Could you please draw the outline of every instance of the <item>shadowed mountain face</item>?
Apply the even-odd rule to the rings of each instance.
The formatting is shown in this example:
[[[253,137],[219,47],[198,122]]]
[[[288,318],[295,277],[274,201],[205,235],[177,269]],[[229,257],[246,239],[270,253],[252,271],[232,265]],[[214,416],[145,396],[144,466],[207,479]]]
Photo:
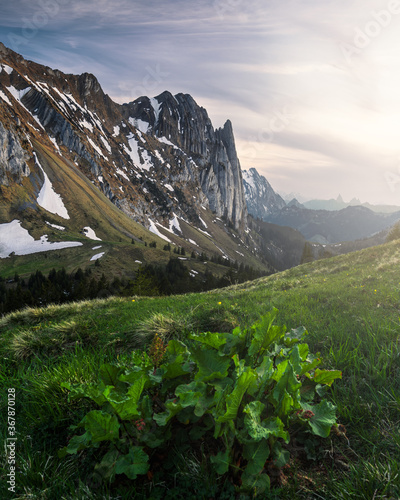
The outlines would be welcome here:
[[[0,142],[2,146],[0,160],[0,181],[2,185],[18,182],[34,168],[33,153],[35,148],[32,139],[45,145],[72,163],[118,207],[134,220],[149,228],[158,223],[168,228],[176,217],[202,228],[199,215],[202,206],[211,209],[218,217],[222,217],[242,234],[246,226],[247,214],[240,165],[236,152],[232,126],[228,120],[222,129],[214,129],[206,111],[197,104],[190,95],[164,93],[154,98],[142,97],[131,103],[123,105],[116,104],[105,94],[96,78],[92,74],[70,75],[25,60],[0,43]]]

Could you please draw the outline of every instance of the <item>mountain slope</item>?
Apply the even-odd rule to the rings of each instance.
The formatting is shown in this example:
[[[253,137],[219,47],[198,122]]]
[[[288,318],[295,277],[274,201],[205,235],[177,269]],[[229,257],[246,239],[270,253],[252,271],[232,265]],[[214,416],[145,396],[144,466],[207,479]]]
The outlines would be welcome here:
[[[267,272],[274,270],[268,260],[260,261],[260,247],[256,245],[249,228],[240,164],[236,152],[232,126],[228,120],[222,129],[214,129],[206,112],[189,95],[164,93],[154,98],[143,97],[124,105],[115,104],[102,90],[96,78],[91,74],[71,75],[28,61],[0,44],[0,223],[4,225],[0,237],[0,252],[4,253],[1,265],[4,272],[28,268],[28,256],[17,259],[19,250],[4,239],[7,229],[4,224],[20,221],[28,239],[33,239],[36,252],[41,240],[50,239],[40,250],[46,250],[46,262],[39,262],[39,256],[32,257],[32,265],[45,268],[61,263],[59,255],[48,251],[57,249],[52,243],[70,242],[81,243],[78,247],[65,249],[66,263],[72,269],[85,264],[92,258],[92,243],[85,234],[87,228],[110,247],[101,254],[102,261],[132,272],[143,262],[162,262],[169,257],[161,248],[166,244],[182,247],[188,252],[237,261]],[[158,244],[156,249],[145,246],[153,240]],[[17,254],[7,261],[3,258],[13,253]]]

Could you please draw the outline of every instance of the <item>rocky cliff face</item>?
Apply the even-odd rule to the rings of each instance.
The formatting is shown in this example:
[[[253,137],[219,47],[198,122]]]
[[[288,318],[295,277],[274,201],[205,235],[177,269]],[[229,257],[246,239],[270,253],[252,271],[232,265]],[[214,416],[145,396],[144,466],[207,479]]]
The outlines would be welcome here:
[[[0,121],[0,185],[8,186],[12,183],[20,183],[23,177],[29,176],[30,170],[27,163],[29,156],[27,152],[22,147],[18,135],[12,129],[6,130]]]
[[[265,177],[260,175],[255,168],[252,168],[247,171],[243,171],[243,179],[245,194],[245,198],[247,203],[247,207],[250,214],[263,220],[266,220],[267,216],[278,211],[287,205],[285,201],[275,192],[270,184]]]
[[[149,228],[156,222],[169,229],[176,216],[201,227],[199,215],[202,206],[208,207],[242,233],[246,227],[247,213],[240,166],[236,152],[232,126],[229,120],[222,129],[214,129],[205,109],[200,107],[190,95],[165,92],[154,98],[142,97],[131,103],[123,105],[116,104],[105,94],[96,78],[92,74],[70,75],[25,60],[0,44],[0,119],[3,123],[3,134],[12,145],[14,162],[7,161],[7,169],[28,173],[24,152],[19,151],[16,155],[17,141],[10,138],[4,115],[17,115],[21,121],[26,139],[33,138],[52,148],[68,160],[74,162],[85,175],[114,203],[132,218]]]
[[[181,170],[177,176],[183,181],[196,178],[196,182],[200,182],[201,189],[211,210],[215,211],[218,216],[223,217],[232,222],[237,229],[244,230],[247,212],[244,196],[242,177],[240,165],[236,151],[232,125],[229,119],[222,129],[214,129],[205,109],[199,106],[189,94],[178,94],[174,96],[168,92],[164,92],[153,99],[143,97],[123,107],[126,118],[143,132],[169,145],[176,146],[175,153],[180,156]],[[189,156],[190,162],[184,160]]]

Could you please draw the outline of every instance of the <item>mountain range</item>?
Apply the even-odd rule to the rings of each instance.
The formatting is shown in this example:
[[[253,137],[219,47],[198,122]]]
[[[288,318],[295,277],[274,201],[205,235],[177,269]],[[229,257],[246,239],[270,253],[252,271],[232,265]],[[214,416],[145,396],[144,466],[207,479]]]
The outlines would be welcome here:
[[[370,236],[398,220],[396,214],[384,217],[377,214],[372,222],[370,209],[352,207],[353,213],[344,210],[332,217],[333,212],[309,210],[294,201],[287,204],[256,169],[242,170],[236,149],[232,123],[228,119],[222,128],[214,128],[206,110],[195,102],[192,96],[181,93],[174,95],[166,91],[155,97],[142,96],[130,103],[118,104],[105,94],[95,76],[88,73],[73,75],[29,61],[0,43],[0,272],[8,273],[64,266],[71,270],[101,262],[103,268],[114,274],[134,274],[145,262],[165,263],[173,252],[186,255],[180,257],[194,278],[208,272],[220,274],[226,271],[226,263],[238,262],[266,274],[300,264],[308,240],[323,244]],[[315,247],[314,254],[319,255],[323,249]]]
[[[142,96],[130,103],[118,104],[106,94],[93,74],[71,75],[27,60],[0,43],[0,264],[2,273],[64,265],[69,269],[90,265],[99,260],[104,268],[114,273],[132,273],[147,262],[163,263],[183,248],[186,256],[179,258],[188,266],[193,277],[203,274],[206,262],[210,272],[226,272],[226,262],[238,262],[264,273],[270,273],[279,268],[285,268],[300,262],[306,239],[296,232],[296,250],[288,249],[288,239],[293,242],[293,232],[264,224],[262,228],[248,212],[242,171],[236,150],[232,124],[228,119],[222,128],[214,128],[206,111],[188,94],[172,94],[166,91],[155,97]]]

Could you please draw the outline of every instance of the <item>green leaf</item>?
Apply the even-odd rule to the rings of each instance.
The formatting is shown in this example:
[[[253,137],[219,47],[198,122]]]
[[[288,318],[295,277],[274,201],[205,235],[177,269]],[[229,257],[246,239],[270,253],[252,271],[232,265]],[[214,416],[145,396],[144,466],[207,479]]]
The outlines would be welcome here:
[[[261,363],[256,369],[256,371],[258,375],[261,379],[267,378],[269,379],[272,375],[274,370],[273,365],[273,361],[270,357],[266,356],[264,356]]]
[[[338,370],[321,370],[317,368],[315,371],[314,377],[313,378],[314,382],[331,386],[334,380],[338,378],[342,379],[342,372]]]
[[[215,405],[215,401],[213,393],[209,395],[203,394],[199,399],[195,407],[194,414],[198,417],[202,417],[206,412],[208,410],[213,406]]]
[[[221,346],[226,344],[227,340],[226,335],[227,334],[210,332],[206,332],[199,335],[193,333],[189,335],[189,338],[197,342],[211,347],[217,350],[219,350]]]
[[[226,398],[226,411],[224,415],[218,417],[217,422],[220,423],[235,419],[237,415],[242,399],[248,388],[257,378],[257,373],[249,367],[247,367],[247,370],[241,374],[237,381],[233,390]]]
[[[229,467],[230,463],[229,451],[225,450],[224,452],[220,452],[215,456],[210,456],[210,460],[214,467],[214,469],[218,475],[222,475],[228,472]]]
[[[177,340],[171,340],[168,344],[166,352],[166,360],[161,366],[165,371],[164,375],[164,379],[174,379],[180,376],[188,374],[190,370],[190,365],[187,364],[187,359],[189,355],[189,352],[185,344]]]
[[[178,340],[174,339],[173,339],[168,342],[168,343],[166,351],[166,355],[171,356],[172,360],[178,358],[176,357],[182,356],[184,359],[189,353],[187,346],[182,342]]]
[[[127,371],[126,372],[119,375],[119,380],[127,383],[132,384],[146,373],[146,370],[138,366],[134,366],[131,370]]]
[[[299,344],[298,347],[300,355],[300,357],[302,361],[306,361],[307,357],[309,353],[309,348],[308,344]]]
[[[239,359],[239,355],[237,353],[231,357],[235,365],[236,378],[237,378],[245,371],[246,365],[246,360],[244,359]]]
[[[90,446],[92,442],[91,438],[91,434],[89,432],[85,432],[82,436],[73,436],[70,440],[67,446],[59,450],[58,454],[59,458],[64,458],[68,454],[76,454],[77,452]]]
[[[289,451],[283,449],[281,442],[277,441],[276,441],[272,449],[272,453],[271,453],[274,460],[274,465],[279,468],[282,468],[289,461],[290,455]]]
[[[252,495],[252,498],[261,498],[258,496],[265,492],[270,490],[270,479],[267,473],[262,473],[264,474],[259,474],[251,476],[246,474],[242,474],[242,485],[240,489],[247,491],[251,491]]]
[[[206,382],[215,379],[223,379],[228,376],[228,369],[231,361],[230,357],[222,356],[214,349],[193,349],[192,355],[198,367],[198,371],[194,379]]]
[[[300,392],[299,390],[302,384],[297,379],[294,372],[293,367],[290,362],[286,362],[286,361],[277,366],[279,370],[280,365],[286,365],[285,371],[281,375],[280,379],[278,380],[273,392],[273,397],[278,404],[278,406],[281,405],[283,400],[286,399],[288,394],[293,400],[293,405],[300,401]],[[282,415],[278,413],[279,417]]]
[[[162,383],[163,378],[164,374],[168,371],[164,367],[160,367],[155,369],[153,369],[148,371],[147,374],[148,377],[150,382],[154,385],[158,385]]]
[[[290,361],[286,359],[278,364],[276,367],[275,371],[273,372],[272,379],[278,382],[282,377],[286,370],[289,362]]]
[[[279,417],[284,420],[287,421],[288,416],[293,408],[298,408],[300,403],[296,403],[292,396],[285,390],[284,391],[281,398],[276,406],[275,411],[275,412],[278,416]]]
[[[297,344],[292,350],[289,359],[292,366],[295,374],[300,374],[301,372],[301,358],[300,354],[299,347]]]
[[[82,420],[80,425],[84,425],[86,431],[90,433],[92,442],[94,443],[104,441],[111,441],[118,438],[120,425],[116,416],[97,410],[93,410],[86,415]]]
[[[128,420],[137,417],[139,413],[138,407],[140,396],[149,377],[142,375],[142,377],[134,382],[128,390],[126,395],[121,395],[118,391],[113,390],[106,394],[107,400],[122,420]]]
[[[301,400],[305,402],[310,402],[314,399],[315,395],[315,391],[316,385],[315,383],[308,379],[306,379],[303,383],[301,388],[300,389]]]
[[[262,440],[262,441],[245,444],[243,448],[243,456],[247,461],[247,465],[245,470],[241,477],[242,481],[242,489],[246,491],[252,491],[255,496],[261,494],[270,487],[270,482],[267,474],[262,474],[266,461],[270,453],[270,449],[267,440]]]
[[[244,419],[244,423],[250,436],[256,441],[259,441],[267,436],[264,435],[264,429],[261,425],[261,414],[265,407],[265,405],[259,401],[253,401],[246,405],[243,411],[246,415]]]
[[[285,334],[284,339],[284,344],[289,347],[299,342],[304,339],[304,337],[308,334],[307,330],[303,327],[302,326],[295,329],[293,329],[289,332]]]
[[[118,367],[111,364],[107,363],[100,366],[99,374],[100,378],[106,386],[108,385],[117,387],[118,383],[118,377],[124,372],[124,368]]]
[[[120,457],[116,463],[115,472],[118,474],[125,474],[128,478],[133,480],[137,478],[138,475],[146,474],[149,469],[148,459],[149,459],[148,455],[145,453],[141,447],[135,447],[131,447],[128,454]]]
[[[170,399],[165,403],[166,409],[164,412],[156,414],[153,415],[153,418],[159,426],[164,426],[179,412],[183,409],[183,406],[178,402],[175,403],[174,400]]]
[[[177,387],[175,391],[175,395],[179,397],[179,402],[183,408],[190,406],[194,406],[198,403],[200,398],[206,394],[207,385],[203,382],[193,381],[189,384],[182,384]]]
[[[248,353],[251,357],[257,354],[262,354],[272,343],[280,338],[284,335],[284,329],[273,324],[278,312],[278,311],[275,307],[272,311],[265,315],[251,327],[252,339]]]
[[[66,383],[62,382],[60,386],[69,390],[68,401],[70,401],[86,397],[90,399],[100,406],[104,404],[106,400],[103,393],[106,388],[103,382],[99,382],[96,386],[79,384],[75,385],[71,385],[70,383]]]
[[[242,353],[246,348],[246,342],[247,330],[243,331],[238,327],[233,330],[232,334],[225,334],[227,341],[223,349],[223,353],[229,357],[231,357],[235,354],[239,354],[242,355]]]
[[[302,364],[302,369],[300,373],[300,375],[308,374],[306,375],[308,376],[306,377],[311,378],[309,374],[307,373],[313,370],[319,365],[321,364],[321,360],[318,358],[316,358],[311,361],[307,361],[303,363]]]
[[[284,425],[279,417],[271,417],[261,422],[261,414],[265,406],[265,405],[258,401],[254,401],[247,405],[243,410],[246,415],[244,419],[244,424],[250,436],[257,442],[263,439],[267,439],[271,436],[274,436],[278,438],[283,438],[287,443],[289,440],[289,434],[284,429]]]
[[[118,458],[120,454],[117,449],[112,449],[106,453],[100,463],[96,464],[94,471],[101,476],[104,481],[112,477],[115,473],[116,463]]]
[[[306,403],[302,404],[303,410],[307,411],[307,410],[311,411],[315,414],[308,422],[313,434],[317,435],[321,437],[328,437],[330,433],[331,428],[336,422],[336,407],[330,402],[325,400],[314,406],[312,406]]]

